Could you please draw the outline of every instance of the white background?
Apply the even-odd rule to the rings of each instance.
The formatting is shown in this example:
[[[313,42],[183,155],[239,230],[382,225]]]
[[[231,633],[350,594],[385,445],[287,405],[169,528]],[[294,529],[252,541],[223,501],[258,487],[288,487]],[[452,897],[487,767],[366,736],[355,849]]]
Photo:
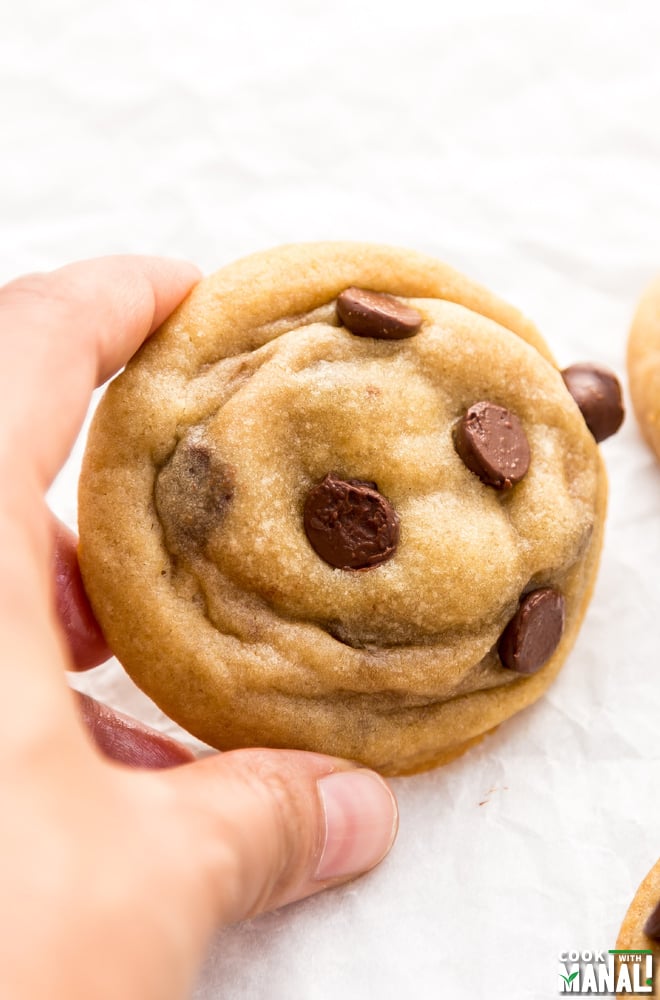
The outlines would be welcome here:
[[[656,2],[464,0],[460,3],[248,2],[140,0],[30,0],[5,4],[0,19],[0,280],[77,258],[122,250],[188,256],[207,270],[260,247],[303,239],[354,238],[411,246],[443,258],[508,298],[536,320],[563,365],[592,357],[624,373],[625,338],[637,297],[660,263],[660,16]],[[603,446],[611,477],[611,505],[600,581],[578,644],[552,692],[469,755],[444,770],[394,782],[401,806],[401,831],[393,853],[379,870],[351,886],[225,932],[216,939],[195,1000],[314,1000],[380,998],[532,1000],[557,996],[560,950],[612,948],[623,915],[640,879],[660,855],[658,787],[660,692],[660,474],[630,415],[621,434]],[[99,669],[84,683],[98,695],[154,721],[159,716],[113,666]],[[51,493],[55,511],[73,524],[79,447]]]

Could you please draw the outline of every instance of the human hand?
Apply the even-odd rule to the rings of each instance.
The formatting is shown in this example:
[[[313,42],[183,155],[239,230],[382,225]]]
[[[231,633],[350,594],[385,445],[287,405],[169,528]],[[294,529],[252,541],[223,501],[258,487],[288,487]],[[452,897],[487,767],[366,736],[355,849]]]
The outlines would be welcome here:
[[[43,496],[74,441],[94,388],[118,370],[185,295],[200,275],[188,264],[158,259],[117,257],[71,265],[51,274],[25,277],[0,288],[0,616],[5,687],[0,707],[0,768],[5,795],[0,836],[0,907],[3,931],[0,943],[0,995],[14,998],[158,1000],[188,996],[213,929],[306,896],[372,868],[388,851],[397,829],[395,798],[380,777],[349,763],[309,752],[242,749],[191,763],[186,750],[84,698],[80,714],[63,672],[100,663],[109,653],[84,596],[75,558],[75,537],[53,523]],[[132,769],[107,755],[142,766]]]

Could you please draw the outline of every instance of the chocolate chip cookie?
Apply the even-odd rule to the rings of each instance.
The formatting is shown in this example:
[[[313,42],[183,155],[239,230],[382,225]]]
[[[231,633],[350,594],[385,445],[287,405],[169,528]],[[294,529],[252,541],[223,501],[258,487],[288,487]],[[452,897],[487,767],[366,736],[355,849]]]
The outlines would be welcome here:
[[[635,412],[644,436],[658,459],[660,459],[660,276],[646,290],[639,304],[629,335],[627,361],[631,396]]]
[[[650,951],[653,956],[653,997],[660,997],[660,862],[659,860],[640,885],[624,919],[615,948],[623,952],[634,951]]]
[[[507,718],[537,699],[555,677],[575,638],[594,584],[605,516],[606,480],[596,440],[615,424],[620,395],[588,389],[601,370],[562,377],[538,331],[519,312],[450,268],[418,253],[367,244],[333,243],[286,247],[249,257],[203,280],[109,387],[92,423],[80,487],[80,562],[90,598],[110,644],[135,681],[177,722],[217,748],[261,745],[312,749],[359,760],[388,774],[411,772],[451,760]]]

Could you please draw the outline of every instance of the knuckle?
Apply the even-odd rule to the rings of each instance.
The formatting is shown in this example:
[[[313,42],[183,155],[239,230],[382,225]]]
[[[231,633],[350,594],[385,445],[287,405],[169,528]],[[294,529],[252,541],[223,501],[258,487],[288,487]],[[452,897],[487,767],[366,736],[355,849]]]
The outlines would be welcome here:
[[[49,329],[55,321],[64,324],[70,324],[71,329],[75,330],[75,315],[81,300],[80,292],[68,279],[48,273],[35,273],[19,277],[0,288],[0,307],[7,317],[29,315],[31,319],[39,328],[43,319],[45,329]]]
[[[17,278],[4,285],[1,290],[4,297],[9,301],[17,304],[34,303],[51,303],[58,300],[60,296],[50,274],[46,273],[35,272]]]
[[[216,909],[222,924],[253,916],[308,894],[322,842],[324,825],[322,805],[316,790],[316,771],[303,763],[298,753],[263,749],[231,751],[192,765],[197,781],[185,782],[185,768],[173,780],[184,797],[187,829],[192,829],[203,874],[200,891]]]
[[[317,844],[320,834],[318,830],[318,815],[310,807],[309,791],[306,785],[286,762],[267,753],[258,751],[249,754],[245,764],[245,779],[264,805],[267,815],[270,861],[268,873],[252,911],[257,912],[275,904],[299,881],[303,881],[308,874],[310,863],[317,853]]]

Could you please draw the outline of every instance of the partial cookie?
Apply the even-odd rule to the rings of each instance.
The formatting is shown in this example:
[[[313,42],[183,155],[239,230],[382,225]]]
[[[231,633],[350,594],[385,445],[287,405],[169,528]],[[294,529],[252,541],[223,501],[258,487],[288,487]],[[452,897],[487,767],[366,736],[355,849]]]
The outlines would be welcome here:
[[[653,997],[660,998],[660,861],[658,861],[639,887],[626,915],[617,940],[616,949],[625,952],[650,950],[653,956],[654,984]]]
[[[413,252],[363,244],[337,243],[286,247],[249,257],[206,278],[109,387],[92,424],[80,488],[81,567],[90,598],[110,644],[133,678],[170,716],[203,740],[219,748],[259,745],[303,748],[352,758],[390,774],[414,771],[453,759],[508,717],[533,702],[551,684],[574,641],[594,584],[605,516],[606,478],[592,429],[611,422],[609,397],[594,406],[558,370],[542,337],[519,312],[443,264]]]
[[[629,335],[627,360],[631,397],[636,415],[645,438],[660,460],[660,277],[648,287],[639,304]]]

